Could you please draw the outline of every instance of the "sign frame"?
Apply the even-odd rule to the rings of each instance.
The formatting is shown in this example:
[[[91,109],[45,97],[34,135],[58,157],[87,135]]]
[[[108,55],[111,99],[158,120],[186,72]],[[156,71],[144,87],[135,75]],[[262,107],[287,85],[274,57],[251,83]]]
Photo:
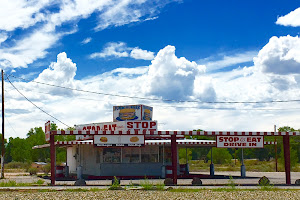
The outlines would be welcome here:
[[[219,148],[264,148],[264,136],[256,136],[252,135],[254,136],[216,136],[216,147]],[[253,141],[253,138],[258,139],[260,140],[258,141]],[[248,138],[250,138],[250,142],[249,140]],[[224,141],[225,139],[225,142],[222,142]],[[221,139],[222,141],[220,141]]]
[[[46,142],[49,142],[50,140],[51,126],[51,122],[49,121],[45,123],[45,138]]]
[[[98,147],[140,147],[145,146],[145,136],[143,135],[95,135],[94,138],[94,145]],[[132,141],[132,139],[136,140],[138,141]]]

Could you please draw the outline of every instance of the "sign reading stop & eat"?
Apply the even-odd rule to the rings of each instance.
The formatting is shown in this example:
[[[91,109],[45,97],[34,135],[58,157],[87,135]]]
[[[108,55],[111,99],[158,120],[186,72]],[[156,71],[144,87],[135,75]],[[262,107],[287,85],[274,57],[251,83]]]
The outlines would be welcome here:
[[[264,146],[264,137],[262,136],[218,136],[216,137],[217,141],[217,148],[263,148]]]

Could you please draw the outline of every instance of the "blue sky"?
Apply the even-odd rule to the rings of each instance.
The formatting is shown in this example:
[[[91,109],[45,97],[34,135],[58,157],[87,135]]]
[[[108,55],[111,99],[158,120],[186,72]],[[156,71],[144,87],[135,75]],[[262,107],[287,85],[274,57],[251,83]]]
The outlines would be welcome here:
[[[264,131],[271,129],[274,124],[292,126],[299,129],[297,110],[300,106],[297,102],[264,104],[260,101],[294,100],[300,99],[299,91],[300,71],[300,44],[299,40],[300,13],[298,1],[281,1],[277,0],[255,1],[243,1],[231,0],[227,1],[157,0],[118,0],[99,1],[93,0],[34,0],[30,1],[20,0],[13,1],[3,0],[0,5],[0,66],[6,73],[27,79],[25,81],[11,76],[11,80],[22,93],[36,104],[65,123],[72,125],[92,122],[111,121],[112,105],[127,104],[146,104],[154,107],[154,117],[161,123],[160,130],[187,130],[199,128],[209,130],[255,130]],[[42,126],[46,120],[53,120],[64,129],[64,125],[42,113],[26,100],[7,82],[7,110],[6,117],[10,124],[7,128],[8,135],[24,137],[31,127]],[[146,101],[138,99],[120,98],[83,93],[40,85],[34,81],[67,87],[112,94],[118,94],[131,96],[190,101],[195,103],[184,102]],[[257,104],[209,104],[208,101],[222,102],[243,101],[257,101]],[[186,120],[177,116],[186,115]]]

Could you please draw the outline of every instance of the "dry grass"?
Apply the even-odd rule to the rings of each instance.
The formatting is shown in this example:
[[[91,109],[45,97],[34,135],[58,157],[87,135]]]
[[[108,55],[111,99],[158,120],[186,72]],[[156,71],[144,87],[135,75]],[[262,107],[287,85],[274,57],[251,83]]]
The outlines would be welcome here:
[[[247,171],[260,172],[275,172],[275,161],[261,161],[253,159],[248,159],[250,160],[245,160],[244,163],[247,167]],[[189,161],[189,163],[190,171],[199,172],[209,171],[209,168],[210,162],[205,163],[203,160],[197,160],[193,161]],[[240,171],[240,168],[241,164],[239,160],[236,160],[236,165],[234,160],[229,164],[214,164],[215,170],[218,171]],[[300,172],[300,164],[296,165],[298,166],[292,168],[292,171],[296,172]],[[284,166],[278,163],[278,170],[282,172],[284,172]]]

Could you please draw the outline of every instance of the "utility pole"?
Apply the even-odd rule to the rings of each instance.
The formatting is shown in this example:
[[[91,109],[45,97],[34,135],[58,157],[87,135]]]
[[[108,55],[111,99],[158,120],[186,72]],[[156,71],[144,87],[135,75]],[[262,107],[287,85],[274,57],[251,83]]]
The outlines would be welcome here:
[[[4,74],[3,70],[1,70],[2,78],[2,144],[1,161],[1,179],[5,178],[4,177],[4,156],[5,152],[4,139]]]
[[[275,171],[278,172],[278,168],[277,153],[277,138],[275,135],[275,142],[274,140],[275,146]],[[276,125],[274,125],[274,131],[276,134]]]

